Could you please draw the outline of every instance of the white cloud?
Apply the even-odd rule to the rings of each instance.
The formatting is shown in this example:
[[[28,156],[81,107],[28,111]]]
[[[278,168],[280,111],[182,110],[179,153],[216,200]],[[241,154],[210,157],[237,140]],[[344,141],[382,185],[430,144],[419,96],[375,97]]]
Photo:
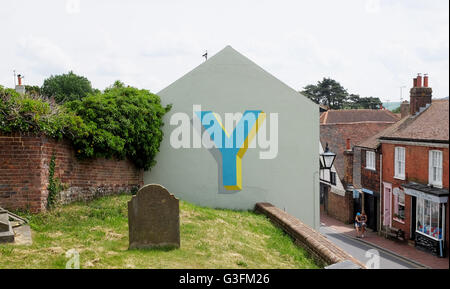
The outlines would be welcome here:
[[[3,85],[12,86],[12,70],[16,69],[27,76],[26,83],[41,84],[45,77],[71,69],[89,78],[95,87],[104,88],[116,79],[157,92],[202,62],[202,55],[206,49],[212,55],[227,45],[231,45],[296,90],[325,77],[332,77],[339,81],[351,92],[366,96],[378,96],[384,99],[398,100],[400,85],[409,87],[416,72],[428,72],[435,96],[447,96],[449,92],[448,76],[449,66],[449,17],[447,0],[424,1],[414,0],[280,1],[254,0],[240,1],[234,0],[222,1],[202,0],[180,1],[123,1],[99,0],[37,1],[25,0],[19,1],[2,1],[0,12],[0,29],[4,45],[0,45],[0,80]]]

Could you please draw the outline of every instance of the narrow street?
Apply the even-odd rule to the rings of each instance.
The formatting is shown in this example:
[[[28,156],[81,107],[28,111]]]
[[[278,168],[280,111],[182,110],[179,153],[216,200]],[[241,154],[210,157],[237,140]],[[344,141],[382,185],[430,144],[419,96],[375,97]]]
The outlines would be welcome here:
[[[379,269],[400,269],[423,268],[423,267],[399,257],[389,252],[363,242],[327,226],[322,222],[319,231],[324,235],[332,242],[345,251],[363,263],[370,269],[372,263],[375,267],[379,262]],[[378,252],[380,258],[374,256],[374,252]],[[377,250],[375,251],[368,251],[370,250]]]

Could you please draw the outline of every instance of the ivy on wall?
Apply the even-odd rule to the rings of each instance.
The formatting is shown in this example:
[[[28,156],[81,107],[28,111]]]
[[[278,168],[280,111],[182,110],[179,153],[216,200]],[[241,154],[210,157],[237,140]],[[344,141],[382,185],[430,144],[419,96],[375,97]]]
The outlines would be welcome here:
[[[65,138],[70,140],[75,149],[78,158],[113,157],[120,159],[129,158],[138,168],[149,169],[156,163],[154,159],[159,150],[160,143],[163,136],[162,128],[163,124],[162,117],[170,110],[171,106],[163,107],[158,96],[146,90],[127,86],[117,80],[113,85],[102,91],[96,91],[79,100],[70,101],[59,105],[42,96],[34,94],[19,95],[15,90],[0,86],[0,132],[29,132],[40,133],[58,139]],[[54,202],[51,198],[50,203]]]

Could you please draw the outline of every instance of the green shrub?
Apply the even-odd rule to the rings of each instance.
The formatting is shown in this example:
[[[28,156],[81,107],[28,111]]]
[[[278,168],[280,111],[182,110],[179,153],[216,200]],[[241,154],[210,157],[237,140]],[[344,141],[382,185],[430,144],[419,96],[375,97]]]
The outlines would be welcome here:
[[[66,103],[65,107],[82,118],[90,134],[84,138],[74,138],[73,143],[79,157],[109,157],[114,156],[120,159],[127,158],[134,162],[137,167],[148,169],[155,164],[154,157],[159,150],[159,146],[163,136],[162,128],[163,124],[162,117],[170,108],[169,106],[165,108],[161,105],[159,96],[151,93],[147,90],[126,86],[117,80],[114,85],[108,88],[102,93],[93,94],[79,100]]]
[[[51,137],[61,139],[66,133],[71,135],[76,134],[77,138],[83,136],[84,128],[83,120],[72,112],[64,108],[57,105],[52,105],[44,99],[38,97],[27,95],[20,95],[15,90],[1,87],[0,85],[0,131],[5,132],[12,132],[17,131],[26,132],[43,133]]]
[[[20,95],[12,89],[6,89],[0,86],[0,132],[12,132],[16,131],[42,133],[48,136],[60,139],[64,137],[71,141],[75,149],[77,157],[82,158],[104,157],[108,158],[113,157],[120,159],[128,158],[139,168],[150,169],[155,163],[154,159],[158,151],[163,134],[161,129],[163,125],[162,117],[170,108],[161,106],[160,97],[145,90],[126,86],[117,81],[114,85],[108,88],[103,92],[98,91],[81,99],[68,102],[63,105],[52,104],[43,98],[27,95]]]

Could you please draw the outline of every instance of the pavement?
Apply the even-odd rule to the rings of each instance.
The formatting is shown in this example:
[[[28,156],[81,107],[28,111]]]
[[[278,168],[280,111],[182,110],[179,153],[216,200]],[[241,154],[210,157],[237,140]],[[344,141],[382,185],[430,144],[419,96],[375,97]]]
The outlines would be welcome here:
[[[364,238],[356,238],[356,232],[353,225],[343,223],[324,214],[321,214],[321,226],[319,231],[337,245],[354,257],[365,264],[369,268],[394,269],[420,268],[449,269],[449,258],[440,258],[419,250],[413,246],[387,239],[378,235],[369,229],[366,233]]]

